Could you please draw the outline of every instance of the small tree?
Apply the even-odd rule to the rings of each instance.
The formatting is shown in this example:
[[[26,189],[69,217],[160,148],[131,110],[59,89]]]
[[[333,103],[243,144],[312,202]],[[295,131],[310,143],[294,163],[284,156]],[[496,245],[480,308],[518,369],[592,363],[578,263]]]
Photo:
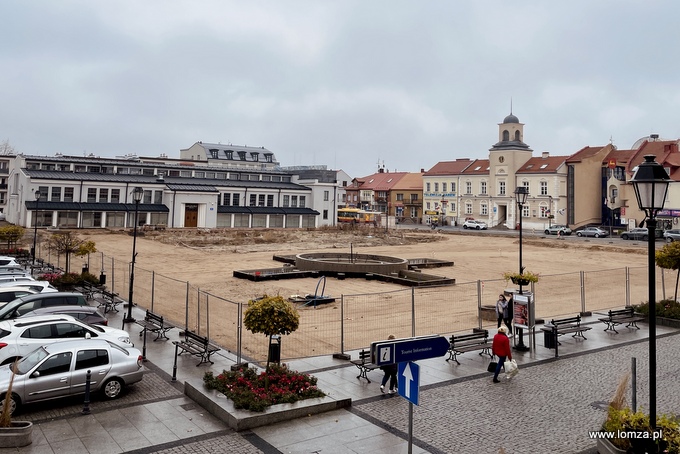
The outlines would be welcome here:
[[[663,246],[660,250],[655,252],[655,259],[657,266],[658,266],[664,269],[668,269],[677,270],[676,277],[675,293],[674,300],[677,301],[678,295],[678,285],[680,282],[680,242],[673,242]],[[656,302],[650,302],[650,304],[654,304]]]
[[[53,234],[48,241],[48,247],[60,254],[65,254],[65,270],[68,274],[70,270],[70,254],[74,254],[77,256],[82,256],[96,252],[95,243],[92,241],[80,239],[76,236],[71,234],[71,232],[67,232],[65,233]]]
[[[270,346],[273,335],[287,335],[295,331],[299,325],[299,314],[296,308],[282,297],[277,295],[272,297],[265,295],[262,299],[248,301],[250,302],[244,316],[244,324],[247,329],[255,334],[262,333],[269,337]],[[269,368],[270,358],[268,354],[267,361],[267,371]]]
[[[0,241],[7,241],[7,249],[9,249],[20,240],[22,239],[25,233],[25,229],[23,227],[14,225],[10,225],[6,226],[0,227]]]

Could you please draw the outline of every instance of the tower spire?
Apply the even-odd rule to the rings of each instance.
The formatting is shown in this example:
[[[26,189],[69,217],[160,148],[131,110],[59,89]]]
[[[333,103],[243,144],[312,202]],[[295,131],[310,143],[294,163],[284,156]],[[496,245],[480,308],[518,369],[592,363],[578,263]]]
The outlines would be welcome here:
[[[513,110],[512,98],[511,96],[510,105],[510,114],[512,114]]]

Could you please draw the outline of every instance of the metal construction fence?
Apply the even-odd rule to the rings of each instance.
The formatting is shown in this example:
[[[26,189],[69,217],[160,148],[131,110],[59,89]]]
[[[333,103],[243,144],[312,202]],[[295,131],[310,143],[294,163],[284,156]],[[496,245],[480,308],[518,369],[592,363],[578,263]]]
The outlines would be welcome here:
[[[496,320],[483,320],[483,306],[494,306],[499,293],[509,289],[505,280],[478,280],[448,286],[426,287],[412,287],[384,292],[361,294],[343,294],[337,302],[310,306],[299,306],[300,324],[298,330],[282,339],[281,358],[285,360],[347,352],[367,347],[374,341],[387,338],[389,334],[401,337],[432,335],[447,335],[479,328],[495,328]],[[237,357],[239,361],[266,362],[269,349],[268,338],[261,334],[256,335],[244,329],[242,321],[249,302],[239,302],[206,292],[188,282],[157,274],[153,271],[135,267],[133,302],[143,309],[149,309],[179,327],[207,337]],[[551,318],[587,312],[599,312],[646,302],[648,293],[648,267],[626,267],[614,269],[549,275],[542,274],[539,282],[532,285],[537,317],[547,321]],[[130,265],[98,253],[88,258],[89,271],[95,275],[99,269],[105,275],[107,287],[127,301],[129,293]],[[657,269],[657,294],[660,299],[674,298],[677,271]]]

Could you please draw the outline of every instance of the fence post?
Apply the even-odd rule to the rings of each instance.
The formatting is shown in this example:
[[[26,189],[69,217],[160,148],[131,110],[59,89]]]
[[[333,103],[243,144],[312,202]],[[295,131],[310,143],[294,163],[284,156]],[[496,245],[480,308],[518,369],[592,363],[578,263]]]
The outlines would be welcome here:
[[[591,315],[590,313],[586,312],[586,292],[585,273],[584,271],[580,271],[580,276],[581,298],[581,315],[585,316],[586,315]]]
[[[209,306],[209,294],[206,293],[206,312],[205,316],[206,320],[206,337],[210,339],[210,330],[209,313],[210,315]],[[200,298],[200,293],[199,295],[199,300]]]
[[[414,337],[416,336],[415,307],[415,287],[411,287],[411,291],[412,309],[412,331],[411,336]]]
[[[483,329],[483,325],[481,308],[482,304],[482,292],[481,290],[482,286],[482,282],[481,280],[477,280],[477,292],[478,314],[478,327],[479,329]]]
[[[241,364],[242,354],[242,325],[243,321],[242,314],[242,304],[244,303],[238,302],[237,329],[237,364]]]
[[[664,300],[666,299],[665,278],[665,271],[662,267],[661,269],[661,273],[662,293],[662,299]]]
[[[185,328],[188,332],[189,330],[189,283],[187,280],[186,284],[185,301]]]
[[[625,267],[625,305],[626,307],[630,307],[630,271],[629,267]]]
[[[150,302],[151,309],[150,309],[153,313],[154,309],[155,289],[155,271],[152,271],[151,286],[151,304]]]
[[[344,319],[345,321],[344,312],[344,307],[345,309],[344,300],[344,294],[341,294],[340,300],[341,298],[340,314],[341,318],[340,331],[340,338],[341,336],[340,343],[340,350],[341,354],[345,354],[344,339]]]

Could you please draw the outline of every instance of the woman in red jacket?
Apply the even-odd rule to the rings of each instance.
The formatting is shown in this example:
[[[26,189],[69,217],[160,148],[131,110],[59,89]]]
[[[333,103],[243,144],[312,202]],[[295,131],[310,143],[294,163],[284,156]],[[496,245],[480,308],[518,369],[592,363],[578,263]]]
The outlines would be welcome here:
[[[506,359],[512,360],[512,356],[509,339],[507,335],[507,329],[504,325],[498,328],[498,333],[494,336],[492,346],[492,353],[499,358],[496,368],[493,380],[494,383],[499,383],[498,376],[502,367]]]

